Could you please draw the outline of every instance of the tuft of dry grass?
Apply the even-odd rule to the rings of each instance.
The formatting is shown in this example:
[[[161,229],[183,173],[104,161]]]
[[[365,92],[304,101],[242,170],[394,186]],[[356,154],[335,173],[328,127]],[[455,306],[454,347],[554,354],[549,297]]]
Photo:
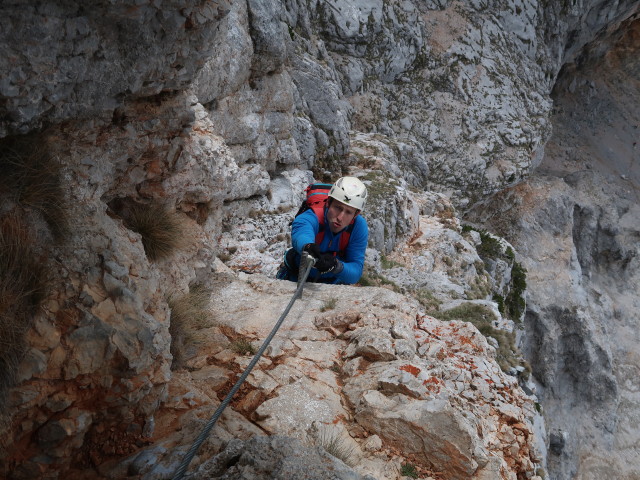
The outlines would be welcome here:
[[[150,260],[154,261],[168,257],[186,245],[185,233],[182,220],[177,213],[162,205],[154,204],[147,205],[143,204],[133,204],[128,212],[125,221],[128,227],[142,236],[142,240],[145,251]]]
[[[336,298],[332,298],[325,301],[320,309],[321,312],[323,312],[335,309],[337,303],[337,299]]]
[[[0,406],[4,403],[7,390],[14,385],[16,371],[26,351],[25,335],[33,323],[33,318],[46,294],[48,275],[46,264],[37,256],[31,233],[19,216],[10,214],[0,219]]]
[[[170,350],[173,356],[172,369],[181,368],[187,356],[186,350],[197,342],[197,331],[214,326],[213,316],[209,308],[210,290],[201,285],[195,285],[190,288],[189,292],[182,296],[170,298],[168,302],[171,311],[169,329],[171,340]]]
[[[257,350],[255,346],[248,339],[244,338],[237,338],[230,343],[230,348],[235,352],[241,355],[255,354]]]
[[[453,320],[461,320],[473,323],[477,327],[481,325],[491,325],[492,321],[497,320],[495,313],[488,307],[484,305],[472,303],[463,303],[450,309],[433,314],[437,318],[444,321]]]
[[[435,296],[432,291],[425,289],[421,288],[414,291],[415,296],[419,302],[426,310],[429,315],[433,316],[437,316],[437,312],[442,302],[442,301]]]
[[[334,429],[322,428],[316,434],[315,438],[312,438],[311,443],[324,449],[327,453],[340,460],[347,465],[353,467],[354,463],[354,459],[356,452],[355,448],[348,444],[340,432]]]
[[[39,212],[47,223],[54,238],[59,241],[64,239],[69,234],[69,223],[61,174],[62,166],[58,159],[50,153],[43,139],[36,137],[17,136],[4,139],[0,144],[0,192],[9,195],[10,199],[20,206],[30,208]]]

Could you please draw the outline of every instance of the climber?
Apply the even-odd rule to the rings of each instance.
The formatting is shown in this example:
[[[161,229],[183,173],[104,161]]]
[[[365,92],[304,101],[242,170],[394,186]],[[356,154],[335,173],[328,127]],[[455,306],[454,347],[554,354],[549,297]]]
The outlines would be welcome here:
[[[336,284],[353,284],[359,281],[362,274],[368,238],[368,226],[366,221],[360,214],[365,206],[367,195],[367,188],[358,178],[346,176],[338,179],[333,185],[315,184],[308,186],[307,193],[311,192],[305,202],[292,223],[292,247],[285,252],[284,259],[276,278],[296,281],[302,253],[305,252],[317,260],[307,281]]]

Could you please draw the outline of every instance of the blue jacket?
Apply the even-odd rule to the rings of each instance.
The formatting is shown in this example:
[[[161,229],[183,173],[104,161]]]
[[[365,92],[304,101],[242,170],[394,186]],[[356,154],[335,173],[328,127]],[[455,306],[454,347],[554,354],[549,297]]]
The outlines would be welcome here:
[[[359,281],[362,274],[368,239],[368,226],[365,218],[358,214],[355,219],[348,244],[343,256],[338,255],[338,259],[343,263],[343,270],[337,274],[331,272],[320,275],[314,267],[310,274],[311,278],[327,283],[342,284],[353,284]],[[316,236],[320,229],[320,225],[317,217],[313,210],[309,209],[295,218],[292,225],[292,247],[300,255],[304,246],[310,243],[315,243]],[[333,234],[328,226],[327,216],[327,207],[324,211],[325,219],[325,233],[319,249],[323,252],[337,252],[339,248],[340,237],[342,233]],[[299,255],[297,259],[299,263]]]

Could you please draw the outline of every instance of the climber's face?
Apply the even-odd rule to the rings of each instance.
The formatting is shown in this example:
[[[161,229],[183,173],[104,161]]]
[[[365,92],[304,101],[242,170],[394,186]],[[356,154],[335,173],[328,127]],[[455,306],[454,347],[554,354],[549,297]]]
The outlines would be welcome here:
[[[353,219],[357,214],[358,210],[337,200],[332,199],[327,212],[327,219],[331,232],[335,234],[339,232],[350,224]]]

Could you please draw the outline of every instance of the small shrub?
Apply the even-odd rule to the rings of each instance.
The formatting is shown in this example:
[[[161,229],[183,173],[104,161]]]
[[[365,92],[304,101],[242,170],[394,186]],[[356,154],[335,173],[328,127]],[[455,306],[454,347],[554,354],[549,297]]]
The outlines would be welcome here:
[[[257,351],[255,347],[250,341],[245,338],[239,338],[231,341],[230,347],[233,351],[241,355],[245,355],[249,354],[253,355]]]
[[[260,218],[264,216],[268,213],[263,209],[253,209],[249,211],[248,216],[250,218]]]
[[[503,246],[499,240],[485,230],[481,229],[477,229],[469,225],[462,225],[462,233],[468,232],[473,230],[479,232],[481,243],[477,247],[478,255],[483,258],[489,258],[494,259],[501,258],[511,262],[515,259],[515,255],[512,248],[508,247],[503,252]]]
[[[180,218],[176,212],[171,211],[165,206],[153,204],[148,205],[140,204],[132,204],[125,221],[128,227],[141,235],[145,252],[151,261],[168,257],[178,249],[184,247],[185,242],[183,225]]]
[[[506,311],[509,317],[515,321],[519,321],[526,308],[526,303],[523,296],[526,289],[526,269],[519,263],[514,261],[512,268],[510,290],[505,300]]]
[[[169,328],[169,332],[171,336],[171,341],[170,350],[173,356],[172,369],[180,368],[183,364],[186,355],[185,351],[188,346],[196,342],[196,335],[197,331],[214,325],[212,314],[208,308],[211,291],[200,285],[196,285],[191,287],[188,293],[179,297],[172,297],[167,301],[171,310]]]
[[[30,136],[16,136],[4,139],[0,144],[0,192],[6,192],[14,202],[23,207],[31,208],[39,212],[47,223],[55,240],[62,240],[69,232],[68,220],[65,197],[61,179],[61,165],[57,158],[50,153],[43,139]]]
[[[526,270],[519,262],[515,262],[512,269],[512,282],[513,288],[521,293],[526,289]]]
[[[15,215],[8,215],[0,220],[0,405],[3,404],[8,389],[14,384],[17,368],[26,351],[25,336],[33,323],[33,318],[46,294],[48,279],[48,271],[46,265],[36,252],[31,233],[19,217]]]
[[[437,317],[442,320],[461,320],[471,322],[475,325],[489,323],[497,319],[495,314],[488,306],[471,303],[463,303],[463,304],[448,310],[438,313]]]
[[[515,259],[515,254],[513,250],[509,245],[506,249],[505,254],[506,258],[510,261],[513,262]]]
[[[400,472],[402,476],[413,478],[418,478],[418,472],[416,468],[413,464],[409,463],[406,463],[401,466],[401,472]]]
[[[501,315],[505,315],[504,297],[498,294],[493,294],[493,298],[492,296],[493,301],[497,303],[498,309]]]
[[[227,253],[223,252],[218,254],[218,259],[224,263],[228,262],[231,258],[231,255]]]
[[[479,231],[482,244],[477,247],[478,254],[482,257],[486,257],[495,259],[501,257],[503,253],[502,250],[502,246],[498,240],[485,231],[481,230]]]
[[[337,299],[336,298],[332,298],[324,302],[323,306],[321,307],[320,311],[323,312],[334,309],[337,303]]]
[[[441,300],[437,299],[431,291],[423,289],[420,289],[414,293],[420,304],[424,307],[428,314],[433,316],[439,309],[440,304],[442,303]]]
[[[381,259],[381,265],[382,269],[390,269],[396,267],[404,267],[401,263],[388,259],[389,258],[382,254]]]
[[[502,244],[495,238],[487,232],[483,230],[476,230],[480,233],[481,243],[477,248],[478,255],[483,258],[500,259],[507,261],[512,267],[510,289],[505,299],[499,295],[494,295],[494,300],[498,303],[500,312],[503,316],[507,316],[517,322],[519,321],[526,308],[526,303],[523,295],[526,289],[526,271],[522,265],[515,261],[515,253],[509,245],[503,250]],[[473,227],[465,225],[462,230],[465,231],[475,230]]]

